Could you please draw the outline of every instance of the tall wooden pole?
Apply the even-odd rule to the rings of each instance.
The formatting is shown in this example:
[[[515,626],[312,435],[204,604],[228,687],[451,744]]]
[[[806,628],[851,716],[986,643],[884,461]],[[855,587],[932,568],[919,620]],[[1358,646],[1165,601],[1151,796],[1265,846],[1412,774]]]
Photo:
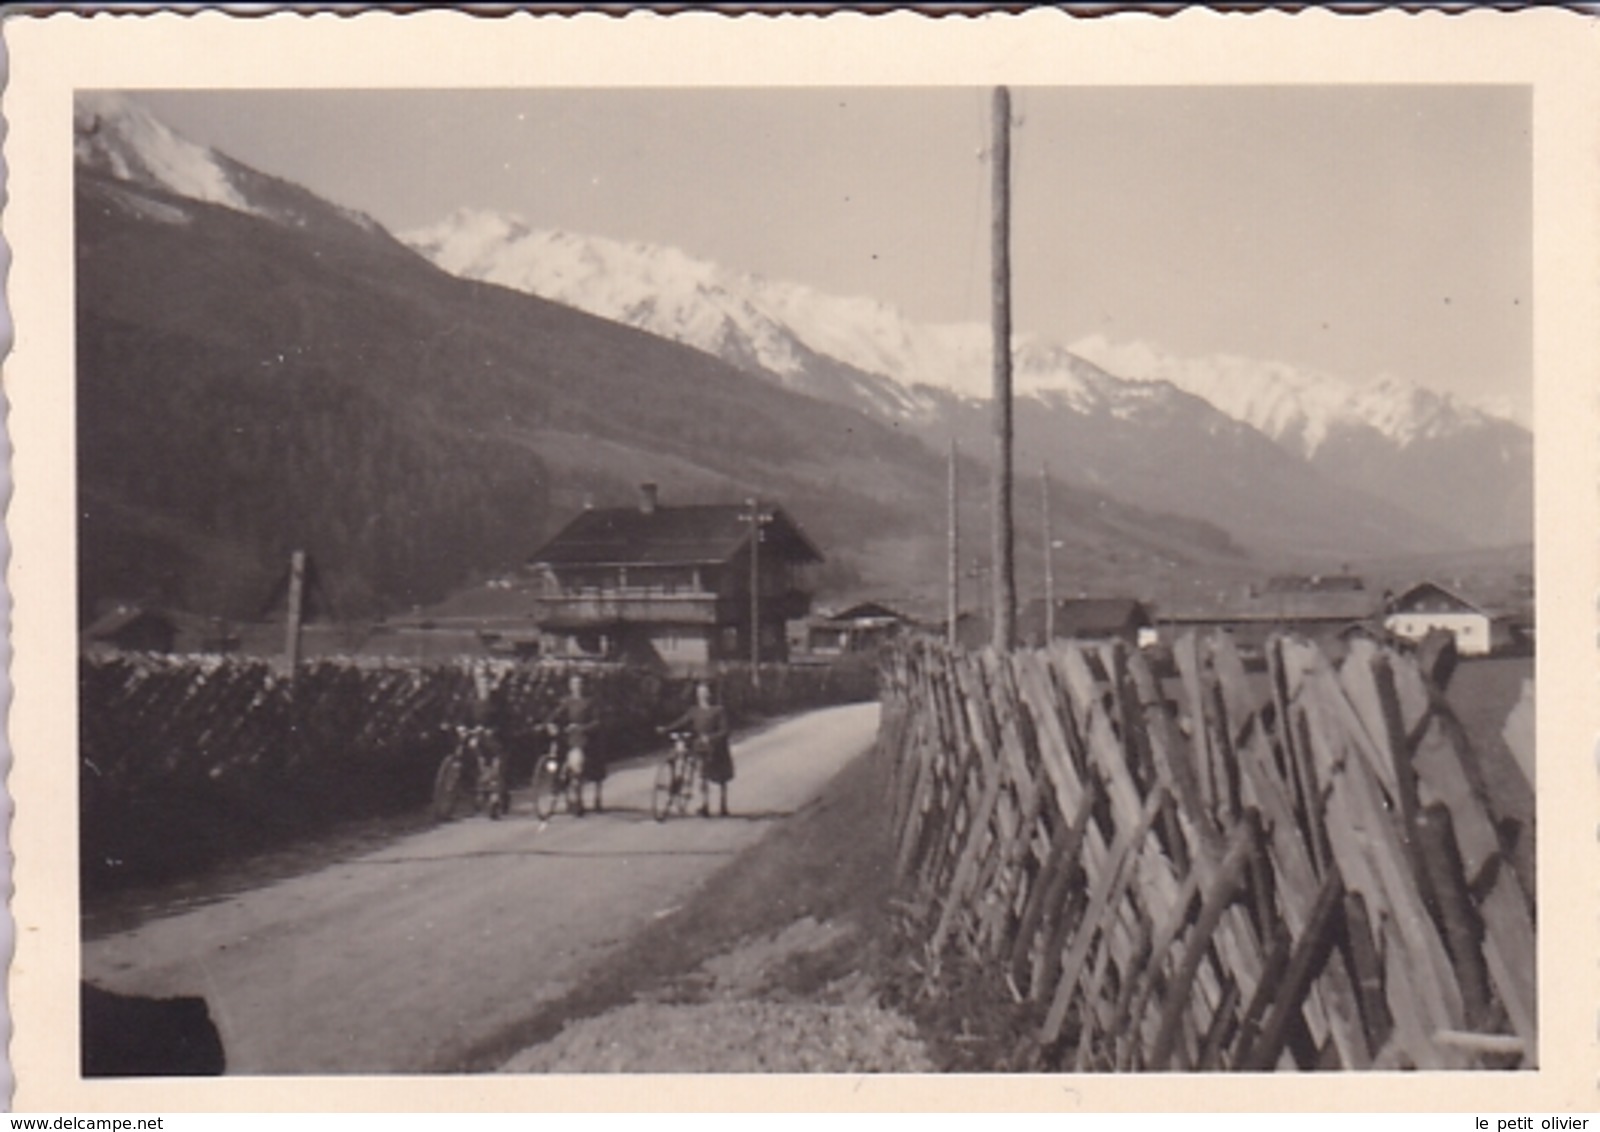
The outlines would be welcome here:
[[[287,594],[285,661],[287,671],[292,675],[297,668],[301,647],[304,580],[306,556],[304,550],[294,550],[291,555]]]
[[[959,595],[959,534],[957,460],[958,453],[956,439],[952,436],[949,447],[948,490],[948,510],[947,525],[948,533],[947,626],[947,642],[953,649],[958,643]]]
[[[1050,491],[1048,463],[1041,465],[1041,486],[1042,520],[1044,549],[1045,643],[1047,647],[1055,638],[1055,614],[1053,576],[1053,539],[1051,518]]]
[[[761,523],[758,501],[752,497],[749,501],[751,528],[751,574],[750,578],[751,600],[751,635],[750,642],[752,671],[751,676],[753,687],[760,689],[760,651],[759,546]]]
[[[994,532],[993,644],[997,650],[1008,651],[1015,645],[1016,605],[1012,500],[1013,478],[1012,447],[1013,423],[1011,345],[1010,261],[1010,98],[1008,88],[996,87],[993,102],[992,203],[992,274],[994,467],[993,484]]]

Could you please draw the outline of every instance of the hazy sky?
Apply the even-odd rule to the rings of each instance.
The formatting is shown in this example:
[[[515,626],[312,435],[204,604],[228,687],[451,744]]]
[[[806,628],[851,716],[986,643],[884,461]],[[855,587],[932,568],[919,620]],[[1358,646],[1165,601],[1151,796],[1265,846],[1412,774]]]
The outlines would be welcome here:
[[[1014,297],[1017,327],[1069,344],[1092,333],[1158,345],[1183,356],[1229,353],[1315,367],[1358,382],[1391,374],[1475,397],[1504,396],[1526,406],[1531,390],[1531,96],[1523,87],[1020,88],[1013,91]],[[988,307],[988,88],[779,89],[143,93],[137,97],[181,133],[371,215],[395,231],[435,221],[461,205],[517,211],[535,225],[672,245],[723,264],[841,294],[873,295],[924,321],[985,320]]]

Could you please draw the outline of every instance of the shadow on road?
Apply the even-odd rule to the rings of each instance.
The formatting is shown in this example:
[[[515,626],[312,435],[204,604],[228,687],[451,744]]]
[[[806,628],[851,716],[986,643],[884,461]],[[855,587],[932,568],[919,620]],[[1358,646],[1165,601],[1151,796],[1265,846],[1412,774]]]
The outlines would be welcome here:
[[[790,810],[762,810],[740,811],[736,810],[727,815],[702,816],[693,810],[683,815],[677,815],[660,824],[669,825],[680,822],[703,823],[728,823],[732,822],[761,823],[776,821],[792,816],[798,811]]]
[[[735,809],[725,816],[713,814],[708,818],[700,816],[697,808],[692,808],[685,813],[672,815],[662,822],[657,822],[649,810],[635,806],[613,806],[608,804],[603,811],[590,811],[581,820],[570,814],[558,814],[546,824],[565,825],[572,822],[597,823],[620,818],[633,823],[670,825],[682,821],[706,822],[767,822],[776,821],[793,816],[797,811],[793,809]],[[512,824],[538,821],[527,813],[514,812],[505,820]]]
[[[373,858],[346,862],[343,865],[374,867],[434,863],[461,860],[515,858],[627,859],[641,857],[640,851],[621,849],[577,849],[525,848],[512,849],[463,850],[458,852]],[[650,850],[648,855],[668,857],[733,857],[740,851],[736,848],[664,848]]]

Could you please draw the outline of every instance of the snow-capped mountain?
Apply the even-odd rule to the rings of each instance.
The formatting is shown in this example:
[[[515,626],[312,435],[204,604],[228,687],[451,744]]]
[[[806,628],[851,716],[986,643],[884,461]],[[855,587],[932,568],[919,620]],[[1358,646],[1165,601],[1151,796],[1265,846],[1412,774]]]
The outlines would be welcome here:
[[[671,248],[534,228],[518,216],[463,208],[435,225],[401,234],[401,239],[451,273],[531,293],[687,344],[790,385],[817,392],[818,367],[855,371],[854,389],[878,409],[913,417],[934,413],[937,395],[987,399],[991,380],[991,332],[981,324],[917,324],[891,305],[871,298],[829,296],[809,287],[727,269]],[[1014,380],[1017,395],[1045,399],[1087,412],[1134,414],[1161,394],[1117,378],[1052,343],[1021,334],[1016,341]]]
[[[123,182],[177,197],[218,205],[330,238],[376,235],[390,238],[378,223],[363,213],[328,202],[291,182],[259,172],[210,147],[197,144],[174,131],[138,102],[116,92],[78,92],[74,102],[74,153],[77,170],[106,178],[109,184]],[[154,219],[184,224],[185,215],[147,197],[124,197],[122,203]]]
[[[930,606],[939,599],[948,471],[943,454],[863,411],[789,390],[678,342],[499,286],[455,278],[378,229],[364,228],[307,191],[146,130],[143,139],[182,154],[181,162],[104,144],[142,136],[93,111],[79,119],[84,142],[74,184],[79,596],[87,613],[101,596],[155,595],[164,605],[230,617],[252,616],[277,575],[284,546],[305,546],[318,557],[326,596],[347,614],[431,603],[467,578],[501,573],[587,501],[628,502],[642,479],[658,481],[671,504],[759,495],[791,509],[828,556],[819,583],[834,598],[900,593]],[[1056,484],[1058,510],[1076,521],[1056,533],[1079,586],[1188,586],[1196,576],[1231,576],[1249,565],[1229,531],[1184,515],[1137,509],[1113,494]],[[974,524],[988,498],[969,458],[958,505]],[[1040,569],[1027,530],[1019,531],[1020,574]]]
[[[1121,346],[1092,338],[1069,349],[1035,336],[1016,336],[1013,373],[1021,417],[1029,419],[1037,459],[1057,459],[1080,476],[1154,508],[1182,504],[1215,521],[1237,513],[1243,489],[1235,482],[1224,497],[1215,492],[1217,460],[1231,460],[1236,470],[1253,439],[1269,442],[1321,477],[1375,496],[1342,502],[1347,509],[1400,503],[1417,523],[1450,529],[1471,542],[1519,541],[1531,533],[1531,439],[1522,428],[1442,394],[1392,380],[1361,387],[1287,365],[1239,358],[1180,359],[1145,345]],[[934,437],[982,429],[958,427],[989,394],[990,330],[981,324],[919,325],[879,300],[825,296],[812,288],[732,271],[668,248],[537,229],[517,216],[463,209],[434,226],[403,234],[400,238],[450,272],[526,291],[696,347],[789,387],[858,406]],[[1143,442],[1170,457],[1143,481],[1128,474],[1141,438],[1124,436],[1117,424],[1144,427]],[[1252,453],[1263,474],[1286,475]],[[1120,454],[1106,449],[1111,437],[1126,446]],[[1178,453],[1188,453],[1197,464],[1178,464]],[[1174,480],[1189,479],[1196,499]]]
[[[155,223],[186,227],[207,209],[230,210],[314,238],[318,270],[341,271],[342,260],[323,254],[332,246],[394,255],[396,279],[422,280],[404,261],[471,280],[528,293],[692,348],[791,392],[865,412],[901,436],[916,436],[942,451],[951,435],[979,459],[989,450],[990,331],[983,325],[923,325],[877,300],[828,296],[810,288],[732,271],[671,249],[538,230],[515,217],[466,210],[398,241],[368,218],[178,136],[132,100],[84,94],[77,103],[77,151],[81,196]],[[1347,557],[1527,538],[1532,462],[1508,440],[1491,462],[1474,443],[1456,444],[1444,474],[1431,469],[1432,442],[1405,447],[1405,478],[1373,485],[1359,477],[1394,468],[1392,440],[1376,431],[1325,430],[1311,458],[1167,380],[1127,380],[1054,343],[1022,335],[1015,342],[1019,468],[1048,464],[1053,474],[1153,516],[1188,515],[1281,562],[1294,554]],[[263,325],[278,336],[274,358],[300,348]],[[648,369],[627,380],[651,380]]]
[[[1073,352],[1132,380],[1167,382],[1202,397],[1235,419],[1245,422],[1310,460],[1329,439],[1342,431],[1370,429],[1400,448],[1489,427],[1508,418],[1508,400],[1498,413],[1396,378],[1381,378],[1367,385],[1356,385],[1329,374],[1287,364],[1228,355],[1186,359],[1145,343],[1115,343],[1095,334],[1072,344]]]
[[[175,194],[244,211],[256,211],[234,185],[224,162],[214,150],[195,144],[171,130],[141,106],[123,95],[105,92],[80,92],[74,103],[75,159],[78,166],[123,180],[167,190]]]
[[[1532,434],[1509,414],[1390,377],[1359,386],[1325,373],[1280,363],[1239,357],[1181,358],[1147,344],[1114,344],[1096,335],[1074,344],[1073,350],[1130,378],[1175,385],[1201,396],[1236,419],[1248,423],[1338,483],[1398,501],[1412,511],[1446,524],[1482,544],[1527,541],[1532,533]]]

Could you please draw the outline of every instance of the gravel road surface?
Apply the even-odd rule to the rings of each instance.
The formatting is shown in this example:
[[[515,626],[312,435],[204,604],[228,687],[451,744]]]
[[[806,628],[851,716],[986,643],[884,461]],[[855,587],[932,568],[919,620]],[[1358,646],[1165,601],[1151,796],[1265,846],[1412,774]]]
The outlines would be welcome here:
[[[875,737],[878,707],[869,703],[809,713],[736,744],[731,818],[679,817],[657,824],[648,811],[655,764],[616,771],[606,785],[606,813],[539,823],[521,797],[510,816],[498,822],[472,818],[422,832],[370,853],[83,945],[84,978],[110,990],[143,996],[203,994],[222,1034],[230,1074],[429,1072],[451,1067],[465,1050],[510,1027],[581,980],[594,963],[644,925],[679,906],[706,876],[804,805]]]

